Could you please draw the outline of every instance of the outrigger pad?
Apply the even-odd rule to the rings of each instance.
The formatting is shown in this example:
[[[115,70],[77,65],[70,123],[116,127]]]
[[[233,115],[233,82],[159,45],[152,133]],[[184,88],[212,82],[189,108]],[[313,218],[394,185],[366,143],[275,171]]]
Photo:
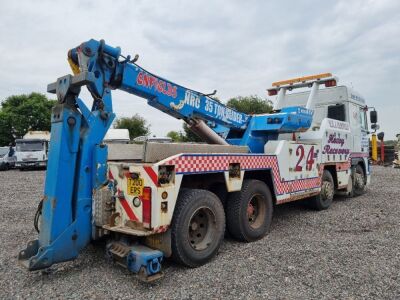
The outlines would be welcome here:
[[[127,256],[127,266],[129,270],[135,273],[139,273],[140,269],[144,266],[147,276],[150,276],[160,272],[161,268],[161,262],[163,258],[163,254],[161,251],[152,249],[142,245],[136,245],[131,247],[129,254]]]
[[[26,249],[19,252],[18,259],[18,261],[21,265],[30,270],[32,265],[31,260],[30,258],[34,256],[38,253],[39,243],[39,241],[37,240],[33,240],[29,242]]]
[[[125,267],[130,271],[138,275],[139,279],[144,282],[151,282],[160,278],[163,277],[163,273],[161,271],[161,263],[163,259],[163,254],[161,251],[152,249],[143,245],[130,245],[123,242],[117,241],[119,242],[112,242],[107,245],[107,254],[116,262],[121,265]]]

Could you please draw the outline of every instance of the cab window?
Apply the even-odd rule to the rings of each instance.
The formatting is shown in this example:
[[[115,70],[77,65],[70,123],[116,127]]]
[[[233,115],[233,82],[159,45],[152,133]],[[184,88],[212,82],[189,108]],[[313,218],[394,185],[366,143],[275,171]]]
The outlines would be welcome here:
[[[345,112],[345,105],[343,104],[338,104],[334,105],[328,106],[328,118],[329,118],[341,121],[346,121]]]

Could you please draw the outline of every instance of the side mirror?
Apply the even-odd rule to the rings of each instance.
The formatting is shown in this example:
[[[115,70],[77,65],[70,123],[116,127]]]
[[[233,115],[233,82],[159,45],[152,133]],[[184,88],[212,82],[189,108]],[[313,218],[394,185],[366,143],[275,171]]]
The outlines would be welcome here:
[[[370,121],[372,124],[376,124],[378,120],[377,119],[377,111],[373,110],[371,111],[370,112]]]
[[[375,130],[375,132],[380,129],[380,126],[379,125],[374,123],[375,124],[371,124],[371,129],[374,130]]]

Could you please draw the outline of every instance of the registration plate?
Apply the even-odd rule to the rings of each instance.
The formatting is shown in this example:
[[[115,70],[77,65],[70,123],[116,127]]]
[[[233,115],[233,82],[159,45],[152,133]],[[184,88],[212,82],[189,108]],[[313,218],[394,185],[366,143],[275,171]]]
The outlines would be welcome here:
[[[138,196],[142,196],[143,192],[144,182],[143,178],[135,178],[137,179],[128,178],[127,183],[127,191],[128,195]]]

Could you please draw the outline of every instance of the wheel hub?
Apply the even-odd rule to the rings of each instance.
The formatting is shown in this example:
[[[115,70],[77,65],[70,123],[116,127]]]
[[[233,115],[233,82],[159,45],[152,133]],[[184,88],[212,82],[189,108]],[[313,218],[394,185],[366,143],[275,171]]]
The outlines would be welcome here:
[[[197,210],[192,216],[189,223],[188,233],[188,237],[189,243],[193,249],[198,250],[203,250],[207,248],[211,243],[216,233],[216,226],[215,215],[209,208],[203,207]]]
[[[247,212],[249,220],[252,219],[256,218],[255,217],[255,210],[254,206],[250,203],[249,203],[247,208]]]
[[[257,194],[252,197],[249,201],[247,207],[247,218],[249,223],[251,227],[256,228],[258,228],[263,222],[264,217],[265,219],[266,210],[265,201],[263,201],[262,195]]]
[[[334,191],[333,187],[331,183],[327,181],[324,181],[321,188],[321,193],[323,200],[327,200],[331,198],[333,198]]]
[[[358,173],[356,173],[355,176],[355,186],[358,190],[359,189],[363,188],[364,184],[364,179],[362,174]]]

